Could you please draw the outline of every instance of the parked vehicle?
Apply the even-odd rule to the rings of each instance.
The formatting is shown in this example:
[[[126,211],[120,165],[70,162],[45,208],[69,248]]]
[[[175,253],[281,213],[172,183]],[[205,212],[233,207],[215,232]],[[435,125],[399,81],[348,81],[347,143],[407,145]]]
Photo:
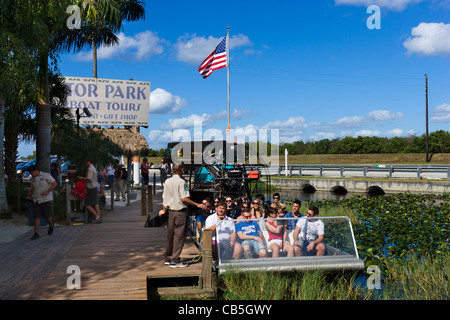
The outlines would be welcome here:
[[[23,163],[17,164],[16,169],[17,175],[20,180],[21,177],[23,182],[28,182],[31,180],[31,176],[29,172],[28,173],[28,168],[33,165],[36,165],[36,159]],[[62,160],[63,162],[61,166],[61,174],[64,182],[64,178],[67,177],[67,171],[69,164],[70,166],[70,161],[67,161],[67,158],[63,157]],[[51,157],[51,162],[56,162],[57,158],[53,157],[52,159]]]

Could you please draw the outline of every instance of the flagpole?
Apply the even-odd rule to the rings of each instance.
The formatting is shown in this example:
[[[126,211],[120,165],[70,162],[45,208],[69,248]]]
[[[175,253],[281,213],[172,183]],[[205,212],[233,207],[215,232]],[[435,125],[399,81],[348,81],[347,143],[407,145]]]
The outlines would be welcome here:
[[[228,25],[227,32],[227,41],[226,45],[227,55],[226,53],[227,59],[227,81],[228,99],[228,142],[230,142],[231,137],[230,114],[230,44],[229,31],[230,27]]]

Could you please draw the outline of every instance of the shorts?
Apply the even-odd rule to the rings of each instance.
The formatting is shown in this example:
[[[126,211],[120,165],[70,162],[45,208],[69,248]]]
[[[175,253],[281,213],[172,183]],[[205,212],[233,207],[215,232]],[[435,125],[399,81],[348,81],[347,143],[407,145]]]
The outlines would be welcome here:
[[[282,239],[272,239],[274,240],[270,240],[268,243],[268,247],[269,249],[271,245],[274,244],[278,245],[280,249],[282,249],[282,245],[283,243]]]
[[[302,249],[301,250],[302,256],[313,256],[317,255],[317,250],[315,248],[310,252],[307,251],[307,247],[310,243],[309,241],[305,240],[301,241],[303,242],[299,242],[298,247]]]
[[[258,254],[260,250],[264,250],[265,248],[265,246],[263,242],[259,242],[255,240],[245,240],[241,243],[243,248],[244,246],[248,245],[252,251],[252,248],[254,252]]]
[[[97,196],[98,194],[98,190],[97,188],[93,188],[91,189],[87,189],[86,194],[85,202],[85,206],[88,206],[92,207],[98,204]]]
[[[34,218],[37,219],[41,218],[48,219],[51,217],[52,203],[52,201],[47,201],[49,202],[37,203],[36,202],[33,204],[33,208]]]

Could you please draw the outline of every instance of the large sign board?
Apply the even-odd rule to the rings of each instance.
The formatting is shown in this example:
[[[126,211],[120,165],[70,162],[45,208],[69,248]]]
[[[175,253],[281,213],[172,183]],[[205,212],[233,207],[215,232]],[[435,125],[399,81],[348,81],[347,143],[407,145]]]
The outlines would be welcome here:
[[[83,125],[126,126],[148,126],[149,122],[150,92],[151,82],[134,81],[86,78],[74,77],[65,77],[65,81],[70,90],[66,106],[70,109],[76,119],[76,110],[80,108],[80,114],[83,114],[83,109],[87,108],[92,116],[88,117],[82,116],[79,123]]]

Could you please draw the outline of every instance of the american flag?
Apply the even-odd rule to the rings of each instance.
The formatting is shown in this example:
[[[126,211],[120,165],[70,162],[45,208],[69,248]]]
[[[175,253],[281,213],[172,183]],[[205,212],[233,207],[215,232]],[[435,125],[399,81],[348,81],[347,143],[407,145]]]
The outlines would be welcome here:
[[[216,48],[202,63],[198,68],[199,73],[206,79],[214,71],[223,68],[227,67],[227,56],[226,47],[227,37],[225,37],[219,44]]]

